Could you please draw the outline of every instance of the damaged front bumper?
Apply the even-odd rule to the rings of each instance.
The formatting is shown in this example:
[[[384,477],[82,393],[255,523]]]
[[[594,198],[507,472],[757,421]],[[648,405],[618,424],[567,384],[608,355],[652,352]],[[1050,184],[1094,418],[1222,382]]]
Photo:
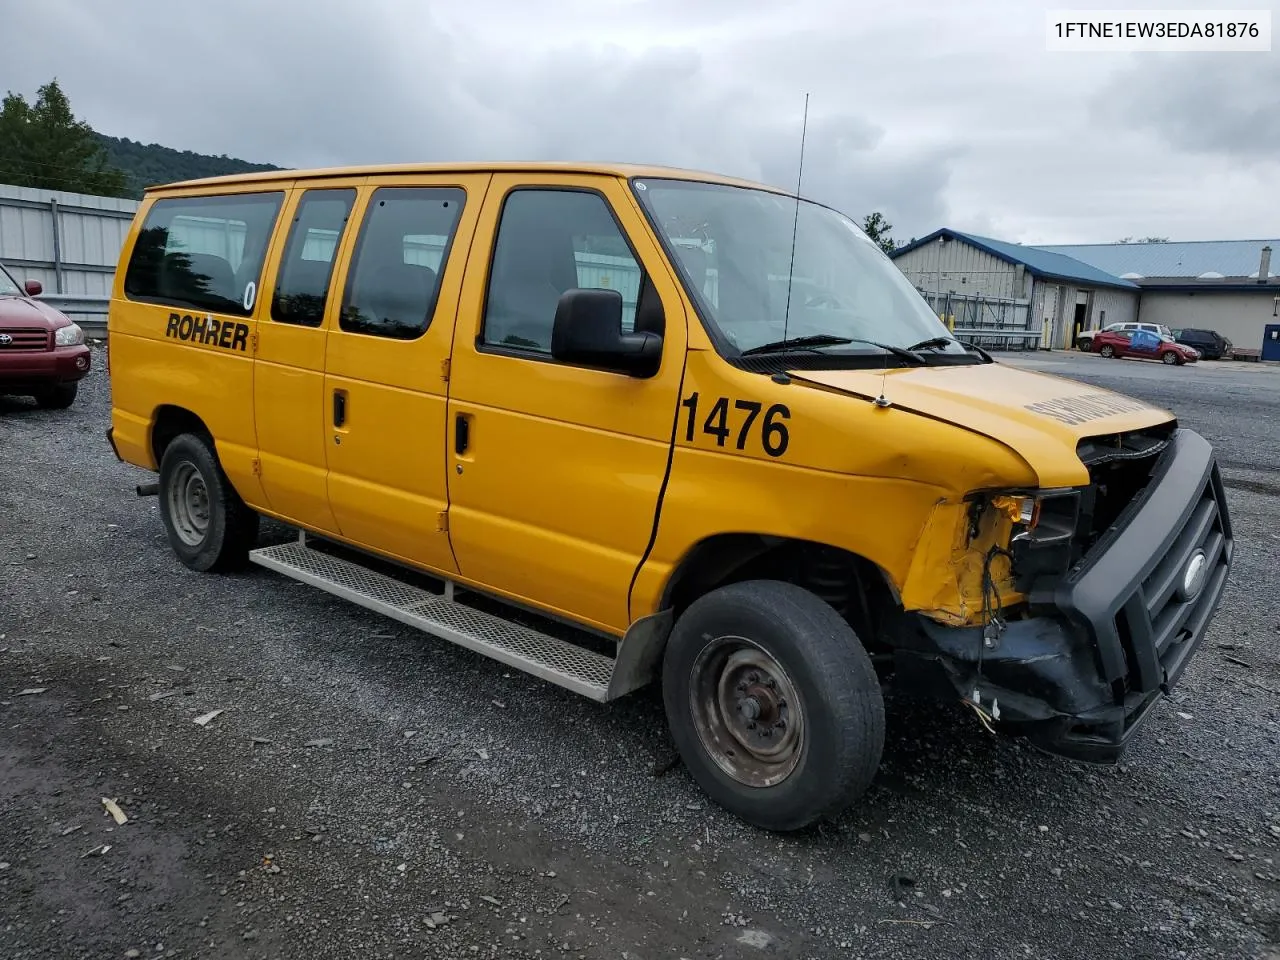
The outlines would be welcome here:
[[[990,645],[981,627],[955,629],[916,614],[895,651],[896,674],[905,685],[951,699],[957,694],[993,719],[1022,734],[1044,750],[1081,761],[1115,763],[1155,703],[1175,685],[1204,636],[1226,585],[1234,545],[1221,477],[1210,444],[1192,431],[1179,430],[1155,467],[1150,483],[1078,566],[1069,572],[1033,616],[1009,622]]]

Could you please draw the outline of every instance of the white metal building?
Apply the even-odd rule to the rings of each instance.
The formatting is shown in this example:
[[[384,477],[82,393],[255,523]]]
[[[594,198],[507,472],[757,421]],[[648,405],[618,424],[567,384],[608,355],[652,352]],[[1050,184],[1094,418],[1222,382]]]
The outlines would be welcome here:
[[[1280,239],[1042,246],[1038,249],[1071,257],[1136,283],[1141,290],[1139,317],[1144,321],[1164,324],[1174,329],[1190,327],[1217,330],[1238,348],[1261,350],[1266,325],[1280,324],[1280,280],[1272,266],[1272,251],[1280,251]]]
[[[1109,324],[1136,320],[1140,290],[1137,284],[1061,253],[1005,242],[944,228],[894,251],[891,258],[942,317],[954,317],[955,332],[979,343],[1064,349],[1073,346],[1077,333]]]

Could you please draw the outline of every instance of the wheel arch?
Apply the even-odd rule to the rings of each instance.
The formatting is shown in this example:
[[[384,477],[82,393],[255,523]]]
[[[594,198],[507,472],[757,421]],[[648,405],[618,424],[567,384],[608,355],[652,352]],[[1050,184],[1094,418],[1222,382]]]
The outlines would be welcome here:
[[[659,610],[670,611],[675,619],[693,602],[710,591],[747,579],[775,579],[803,586],[829,602],[849,620],[867,643],[873,643],[881,625],[878,614],[887,605],[900,608],[899,592],[887,572],[871,559],[840,547],[818,541],[774,535],[737,532],[711,535],[694,544],[674,567],[662,589]]]
[[[178,436],[184,433],[192,433],[205,439],[216,458],[216,450],[211,431],[202,419],[192,411],[179,405],[163,404],[154,411],[151,420],[149,446],[156,470],[158,470],[166,448]]]

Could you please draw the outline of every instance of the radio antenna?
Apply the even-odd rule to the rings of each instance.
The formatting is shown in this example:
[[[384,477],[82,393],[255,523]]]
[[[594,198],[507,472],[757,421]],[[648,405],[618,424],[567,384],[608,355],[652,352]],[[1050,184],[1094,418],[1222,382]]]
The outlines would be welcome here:
[[[794,266],[799,211],[800,205],[800,192],[803,169],[804,151],[807,132],[807,117],[809,94],[805,94],[799,162],[795,195],[795,205],[789,269],[788,276],[786,306],[784,316],[783,340],[787,338]]]

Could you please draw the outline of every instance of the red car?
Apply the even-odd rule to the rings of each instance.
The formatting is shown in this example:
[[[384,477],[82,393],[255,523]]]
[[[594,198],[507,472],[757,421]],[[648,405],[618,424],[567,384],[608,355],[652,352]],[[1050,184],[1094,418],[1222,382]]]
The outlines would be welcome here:
[[[1201,355],[1195,349],[1179,343],[1169,337],[1142,330],[1130,331],[1100,331],[1093,336],[1091,350],[1106,358],[1119,357],[1158,360],[1169,365],[1179,365],[1197,361]]]
[[[0,395],[33,395],[40,407],[63,410],[73,403],[77,395],[78,383],[90,370],[91,357],[81,328],[58,310],[33,298],[42,292],[40,281],[28,280],[21,288],[4,267],[0,265]]]

